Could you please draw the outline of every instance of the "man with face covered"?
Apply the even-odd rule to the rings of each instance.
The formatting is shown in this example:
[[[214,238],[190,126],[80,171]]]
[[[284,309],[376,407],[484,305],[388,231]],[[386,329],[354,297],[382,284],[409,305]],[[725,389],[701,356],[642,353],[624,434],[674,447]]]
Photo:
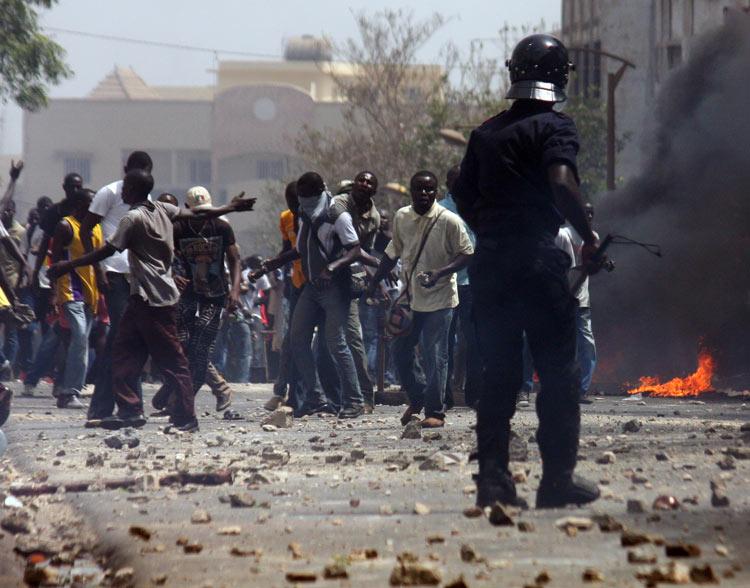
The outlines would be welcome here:
[[[410,184],[412,204],[397,211],[393,220],[393,238],[387,248],[369,288],[369,294],[373,295],[378,283],[394,269],[400,257],[403,265],[402,278],[411,296],[411,307],[414,314],[413,327],[409,333],[394,342],[393,351],[400,380],[409,397],[409,406],[402,417],[402,424],[406,424],[424,409],[425,416],[420,425],[427,428],[443,427],[445,423],[445,391],[447,379],[448,351],[448,337],[453,311],[458,305],[458,288],[455,274],[469,263],[473,248],[461,218],[437,203],[438,183],[436,176],[431,171],[420,171],[412,177]],[[416,364],[416,346],[420,345],[423,374]]]
[[[326,346],[333,359],[341,387],[341,409],[338,413],[339,418],[356,418],[364,414],[364,402],[352,354],[347,343],[346,334],[351,305],[351,299],[346,278],[346,269],[354,262],[359,260],[371,265],[375,265],[375,259],[362,251],[351,213],[343,210],[338,216],[331,214],[332,199],[320,175],[314,172],[307,172],[297,180],[297,194],[299,201],[299,229],[296,248],[264,263],[261,271],[268,272],[300,257],[306,281],[292,319],[290,335],[291,348],[295,363],[304,383],[306,398],[295,414],[300,415],[335,413],[325,397],[318,375],[311,347],[315,327],[322,319]]]

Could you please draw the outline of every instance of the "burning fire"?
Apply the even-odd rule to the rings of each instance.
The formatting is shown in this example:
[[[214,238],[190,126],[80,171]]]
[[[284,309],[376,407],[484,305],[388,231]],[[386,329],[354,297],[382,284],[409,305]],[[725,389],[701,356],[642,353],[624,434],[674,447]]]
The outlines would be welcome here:
[[[715,369],[715,361],[709,352],[704,350],[700,352],[698,359],[698,369],[692,374],[684,378],[675,378],[665,383],[660,383],[658,378],[646,376],[640,378],[640,386],[634,389],[629,390],[627,394],[635,394],[647,392],[652,396],[675,397],[695,396],[712,389],[712,380]]]

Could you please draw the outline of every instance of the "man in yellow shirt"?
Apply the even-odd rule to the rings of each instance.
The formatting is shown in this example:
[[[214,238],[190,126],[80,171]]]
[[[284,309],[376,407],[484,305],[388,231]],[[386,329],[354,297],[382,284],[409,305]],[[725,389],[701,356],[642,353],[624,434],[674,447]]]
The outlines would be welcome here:
[[[62,391],[58,396],[57,403],[58,408],[85,408],[79,397],[85,383],[88,361],[88,341],[99,298],[97,283],[98,268],[94,266],[77,267],[72,273],[61,275],[55,282],[55,298],[61,314],[70,331],[70,340],[67,353]],[[71,198],[72,214],[63,218],[56,227],[53,239],[52,254],[52,262],[71,261],[82,256],[85,252],[80,233],[81,222],[85,216],[94,194],[92,190],[78,189]],[[92,245],[99,248],[103,243],[101,227],[97,225],[92,232]]]

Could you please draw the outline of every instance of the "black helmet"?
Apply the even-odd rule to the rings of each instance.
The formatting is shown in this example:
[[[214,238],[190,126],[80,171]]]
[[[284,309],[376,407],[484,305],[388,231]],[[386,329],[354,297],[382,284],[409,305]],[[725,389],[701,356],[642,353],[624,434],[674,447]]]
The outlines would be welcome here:
[[[561,102],[566,100],[565,88],[567,86],[569,71],[575,68],[569,60],[568,51],[560,40],[551,35],[543,34],[534,34],[525,38],[518,43],[506,65],[510,71],[511,86],[506,96],[509,99],[530,99],[548,102]]]

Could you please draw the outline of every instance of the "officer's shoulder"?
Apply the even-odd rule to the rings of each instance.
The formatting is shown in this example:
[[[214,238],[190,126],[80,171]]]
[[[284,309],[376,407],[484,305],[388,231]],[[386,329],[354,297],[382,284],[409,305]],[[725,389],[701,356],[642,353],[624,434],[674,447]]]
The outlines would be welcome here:
[[[551,110],[544,114],[545,116],[550,123],[560,127],[570,127],[574,128],[576,127],[574,119],[568,115],[566,113],[554,110]]]
[[[509,110],[504,110],[490,118],[486,120],[474,130],[480,132],[490,130],[500,123],[503,117]]]

